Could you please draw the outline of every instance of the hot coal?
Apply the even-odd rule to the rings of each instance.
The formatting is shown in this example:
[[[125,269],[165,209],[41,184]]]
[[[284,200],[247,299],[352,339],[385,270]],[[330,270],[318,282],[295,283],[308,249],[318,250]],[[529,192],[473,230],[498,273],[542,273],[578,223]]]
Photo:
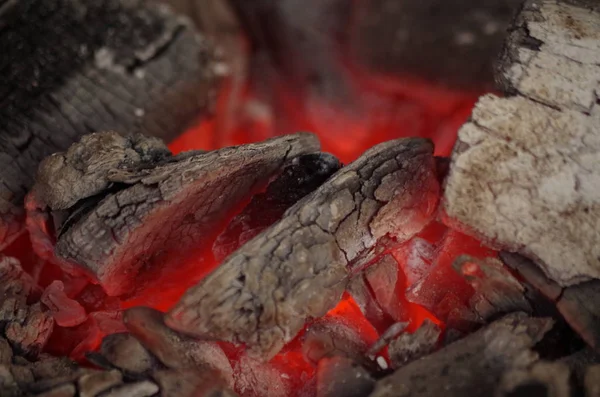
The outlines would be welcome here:
[[[347,275],[346,266],[360,255],[375,246],[377,240],[387,235],[401,241],[407,240],[422,229],[431,218],[439,189],[430,141],[421,139],[408,139],[384,143],[367,151],[361,158],[339,171],[319,188],[289,209],[280,221],[250,241],[232,255],[215,271],[186,293],[167,318],[167,323],[174,328],[190,334],[245,344],[266,358],[270,358],[298,333],[307,317],[320,317],[338,302],[345,287]]]
[[[308,133],[276,138],[263,143],[225,149],[180,159],[175,158],[157,162],[155,157],[149,156],[148,163],[120,164],[130,142],[114,133],[98,133],[93,138],[85,139],[71,152],[55,155],[41,165],[39,177],[28,204],[29,217],[28,226],[40,255],[55,257],[67,272],[75,273],[81,269],[99,281],[109,296],[122,295],[130,289],[140,268],[159,261],[168,262],[182,259],[192,252],[200,253],[203,241],[222,225],[234,207],[289,160],[300,154],[315,152],[318,148],[318,141]],[[47,216],[69,205],[75,200],[79,201],[108,188],[104,198],[70,223],[70,227],[61,233],[52,252],[52,236],[48,234]],[[79,152],[95,153],[81,158],[78,167],[85,169],[93,175],[74,180],[65,165],[57,170],[51,159],[60,159],[59,164],[75,163]],[[104,141],[114,142],[125,150],[97,150],[96,145],[104,147]],[[65,197],[64,189],[81,193],[66,202],[54,198]],[[154,148],[154,141],[148,138],[142,138],[138,146]],[[119,190],[113,192],[108,186],[109,182]],[[67,189],[70,184],[87,186]],[[160,148],[158,157],[162,159],[165,154]],[[143,157],[145,151],[131,156]],[[51,185],[47,179],[47,175],[53,176]],[[66,173],[56,172],[64,168]]]
[[[563,288],[546,276],[539,266],[532,261],[520,255],[503,252],[500,257],[507,265],[517,271],[527,282],[537,289],[555,304],[557,309],[567,322],[582,338],[588,345],[595,349],[600,349],[600,313],[599,309],[600,295],[600,280],[592,280],[568,287]]]
[[[266,187],[265,193],[259,193],[253,196],[250,202],[241,213],[232,219],[226,228],[216,240],[213,247],[213,252],[217,261],[222,260],[245,243],[253,238],[280,218],[287,209],[308,194],[315,190],[340,168],[341,164],[334,156],[324,153],[302,155],[296,158]]]
[[[154,356],[146,350],[136,338],[127,333],[114,333],[103,338],[99,353],[109,364],[127,374],[143,374],[148,372],[153,369],[158,367],[158,363]]]
[[[509,315],[438,351],[402,367],[387,377],[377,382],[372,397],[396,396],[462,396],[466,395],[481,396],[492,394],[505,372],[517,365],[525,365],[536,360],[535,354],[528,350],[534,346],[552,326],[553,320],[546,318],[532,318],[524,314],[517,313]]]
[[[83,306],[77,301],[69,298],[64,291],[64,286],[63,281],[55,280],[45,289],[40,301],[45,304],[50,310],[57,325],[64,327],[72,327],[83,323],[87,318],[86,312]]]
[[[426,319],[417,330],[412,333],[402,333],[390,342],[388,348],[388,352],[391,361],[394,368],[398,368],[410,362],[425,356],[434,351],[438,344],[442,329],[430,320]]]
[[[470,308],[484,321],[493,319],[505,314],[518,311],[532,314],[533,310],[525,294],[525,289],[521,284],[497,258],[487,258],[480,260],[467,256],[459,256],[453,264],[453,268],[472,286],[475,292],[469,301]]]
[[[369,395],[373,389],[375,383],[373,378],[368,371],[348,358],[342,357],[333,357],[329,358],[325,358],[319,361],[317,372],[317,386],[316,397],[335,397],[339,396],[350,397],[365,397]]]

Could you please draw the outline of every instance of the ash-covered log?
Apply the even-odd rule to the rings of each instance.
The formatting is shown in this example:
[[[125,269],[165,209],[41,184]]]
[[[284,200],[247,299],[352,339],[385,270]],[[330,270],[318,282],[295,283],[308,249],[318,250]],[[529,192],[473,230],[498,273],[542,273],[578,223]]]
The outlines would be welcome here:
[[[310,134],[297,134],[272,139],[264,142],[203,153],[193,153],[172,157],[166,148],[151,138],[136,136],[125,138],[113,132],[105,132],[85,137],[69,151],[51,156],[41,164],[37,180],[27,204],[29,213],[28,226],[38,253],[44,257],[56,260],[67,271],[73,273],[84,272],[99,281],[108,295],[115,296],[128,292],[140,268],[158,263],[165,267],[209,246],[234,209],[252,192],[263,185],[289,161],[299,155],[315,152],[319,149],[318,139]]]
[[[0,86],[0,167],[3,171],[0,177],[0,249],[12,241],[22,229],[23,213],[22,206],[25,193],[33,184],[38,163],[49,154],[66,149],[83,135],[96,131],[114,129],[157,136],[168,141],[181,133],[186,126],[209,111],[218,77],[219,62],[206,38],[197,33],[188,21],[172,13],[161,3],[139,0],[26,0],[1,2],[0,11],[0,46],[2,50]]]
[[[493,395],[506,372],[519,367],[526,367],[537,360],[537,355],[530,350],[552,326],[553,322],[550,318],[532,318],[522,313],[516,313],[507,316],[440,350],[400,368],[393,374],[377,382],[371,397],[406,396],[416,397],[435,396],[486,396]]]
[[[501,98],[491,94],[481,97],[473,112],[471,120],[460,129],[445,190],[443,204],[449,223],[498,247],[523,254],[535,260],[548,276],[563,287],[600,277],[600,193],[598,189],[600,178],[600,106],[597,93],[597,85],[600,78],[600,14],[583,7],[545,0],[527,2],[514,23],[497,76],[508,97]]]
[[[345,288],[348,273],[347,266],[369,252],[381,238],[393,238],[400,242],[409,239],[429,222],[436,207],[439,188],[431,141],[414,138],[387,142],[371,148],[357,160],[339,171],[319,188],[289,209],[280,221],[247,243],[223,262],[215,271],[186,293],[168,315],[167,324],[175,329],[194,335],[245,344],[264,358],[272,357],[301,330],[306,319],[321,317],[338,302]]]

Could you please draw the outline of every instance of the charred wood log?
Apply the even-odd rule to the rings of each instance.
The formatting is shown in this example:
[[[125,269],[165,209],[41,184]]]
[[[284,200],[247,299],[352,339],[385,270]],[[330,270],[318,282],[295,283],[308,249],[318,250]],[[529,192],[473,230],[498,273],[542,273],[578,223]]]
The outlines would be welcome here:
[[[421,139],[407,139],[387,142],[369,150],[357,160],[339,171],[318,189],[290,208],[280,221],[250,241],[229,257],[215,271],[186,293],[168,315],[166,324],[185,333],[245,344],[264,358],[272,357],[300,331],[307,318],[322,316],[339,301],[347,280],[347,266],[376,245],[377,241],[387,236],[403,241],[413,236],[428,222],[435,207],[439,186],[436,175],[431,142]]]
[[[34,182],[34,175],[39,162],[49,154],[66,149],[83,135],[95,131],[113,129],[157,136],[168,141],[181,132],[189,123],[209,110],[216,80],[217,60],[205,38],[197,34],[189,23],[169,12],[164,6],[153,2],[114,0],[28,0],[3,2],[0,14],[0,47],[2,51],[0,86],[0,166],[3,170],[0,182],[0,249],[9,243],[21,229],[23,217],[22,204],[25,193]]]
[[[255,144],[223,149],[212,152],[170,157],[163,146],[148,138],[123,138],[114,133],[107,132],[86,137],[70,151],[51,156],[41,164],[37,181],[28,204],[29,217],[28,224],[35,246],[41,255],[56,259],[66,271],[77,274],[83,271],[98,280],[108,294],[114,296],[127,292],[140,268],[160,262],[165,266],[209,246],[235,206],[249,194],[262,185],[288,161],[299,155],[316,151],[319,147],[317,139],[309,134],[290,135]],[[47,233],[52,224],[50,219],[64,219],[54,233]]]
[[[553,281],[547,278],[541,269],[533,262],[528,259],[517,254],[502,253],[501,258],[507,265],[515,270],[529,283],[536,288],[555,304],[560,313],[566,321],[582,338],[587,344],[600,352],[600,280],[593,280],[563,288]]]
[[[504,90],[511,96],[505,98],[489,95],[481,97],[473,112],[471,121],[462,127],[453,153],[451,169],[446,184],[443,206],[451,224],[498,247],[523,254],[535,260],[547,275],[561,286],[569,286],[600,276],[600,208],[597,182],[600,177],[599,159],[600,111],[597,94],[597,83],[600,78],[599,58],[600,14],[584,8],[551,1],[530,2],[526,4],[516,20],[499,66],[497,76]]]
[[[402,367],[391,375],[377,382],[371,397],[401,396],[486,396],[493,395],[495,389],[500,383],[504,373],[518,366],[525,367],[537,360],[536,355],[530,350],[552,326],[552,320],[547,318],[531,318],[521,313],[509,315],[438,351]]]

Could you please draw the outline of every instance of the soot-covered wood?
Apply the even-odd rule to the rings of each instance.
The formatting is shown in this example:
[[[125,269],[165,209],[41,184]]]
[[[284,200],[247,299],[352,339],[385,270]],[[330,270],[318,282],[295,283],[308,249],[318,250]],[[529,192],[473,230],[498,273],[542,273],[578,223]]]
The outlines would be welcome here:
[[[195,335],[246,344],[256,353],[268,358],[275,354],[300,331],[307,318],[322,316],[339,301],[347,280],[347,265],[374,246],[385,235],[401,241],[408,239],[423,227],[421,200],[429,195],[437,195],[439,187],[436,174],[433,146],[427,139],[412,138],[387,142],[371,148],[357,160],[336,173],[319,188],[289,209],[280,221],[247,243],[223,262],[215,271],[186,293],[168,315],[167,324],[175,329]]]
[[[413,397],[438,396],[493,396],[505,372],[513,368],[526,368],[537,360],[537,355],[530,350],[552,326],[553,322],[550,318],[532,318],[522,313],[513,313],[442,349],[400,368],[393,374],[377,382],[371,397],[396,397],[409,396]]]
[[[131,137],[123,138],[108,131],[84,138],[75,150],[52,156],[41,165],[39,176],[28,205],[29,215],[28,223],[35,246],[44,254],[50,253],[68,272],[76,272],[81,268],[99,281],[110,296],[124,294],[134,282],[137,271],[144,265],[159,263],[163,267],[184,259],[191,252],[199,252],[209,244],[235,207],[258,187],[262,185],[288,161],[299,155],[319,150],[318,140],[310,134],[297,134],[276,138],[260,143],[228,148],[206,153],[193,153],[170,157],[163,147],[150,138]],[[53,250],[51,236],[46,236],[45,229],[50,217],[66,217]],[[66,216],[62,208],[70,205],[70,210]]]
[[[34,182],[34,174],[39,162],[50,153],[66,149],[84,134],[109,129],[153,135],[169,140],[176,136],[194,119],[206,113],[211,101],[216,81],[216,59],[206,40],[192,29],[189,23],[171,13],[160,3],[132,0],[24,0],[3,2],[0,8],[0,47],[2,51],[0,62],[0,167],[3,171],[0,176],[0,248],[9,243],[21,231],[23,215],[22,204],[25,193]]]

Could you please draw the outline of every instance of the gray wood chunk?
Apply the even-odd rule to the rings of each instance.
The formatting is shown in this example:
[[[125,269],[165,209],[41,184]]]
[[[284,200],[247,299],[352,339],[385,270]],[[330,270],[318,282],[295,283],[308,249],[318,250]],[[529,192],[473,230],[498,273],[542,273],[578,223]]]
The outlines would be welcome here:
[[[99,394],[99,396],[104,397],[148,397],[153,395],[159,391],[159,387],[154,383],[145,379],[144,381],[129,383],[113,388],[106,392]]]
[[[199,336],[205,336],[237,343],[245,343],[254,352],[266,359],[274,355],[301,330],[307,317],[321,317],[339,301],[347,280],[347,265],[374,246],[381,237],[390,236],[400,241],[408,239],[424,226],[428,204],[428,197],[437,194],[439,187],[436,177],[432,143],[428,140],[415,138],[387,142],[373,147],[354,162],[340,170],[318,189],[288,209],[281,220],[244,245],[230,256],[212,273],[185,294],[167,316],[167,324],[177,330]]]
[[[482,96],[476,105],[470,121],[461,128],[452,158],[451,170],[446,183],[443,205],[451,224],[500,248],[521,253],[535,260],[548,276],[564,286],[600,276],[600,155],[600,105],[597,100],[600,83],[600,68],[598,61],[600,50],[600,13],[571,5],[545,0],[527,2],[516,22],[497,75],[511,97],[502,98],[492,95]]]
[[[0,250],[22,231],[24,217],[23,198],[34,182],[35,171],[40,161],[53,152],[65,150],[83,135],[96,131],[117,130],[126,133],[142,133],[159,137],[169,141],[179,134],[196,118],[208,113],[218,80],[216,69],[219,62],[205,37],[198,34],[186,20],[175,15],[158,2],[135,0],[26,0],[2,2],[0,45],[3,57],[0,61],[0,93],[3,103],[0,115]]]
[[[106,196],[81,215],[62,231],[55,248],[55,254],[66,271],[73,271],[74,263],[98,279],[108,294],[112,296],[130,292],[139,268],[146,263],[162,263],[165,267],[192,252],[199,252],[223,223],[236,205],[282,167],[285,162],[299,155],[318,151],[319,143],[314,135],[304,133],[274,138],[263,142],[228,148],[181,158],[151,167],[124,169],[115,167],[114,160],[86,172],[105,175],[109,181],[125,184],[122,189],[114,193],[105,192]],[[38,190],[36,186],[37,211],[43,210],[46,199],[43,188]],[[104,182],[100,181],[81,191],[98,190]],[[95,146],[97,142],[89,138],[86,143]],[[116,153],[121,153],[123,149],[116,149]],[[107,152],[114,155],[115,149]],[[124,160],[116,159],[120,165]]]
[[[78,380],[78,386],[80,397],[94,397],[102,392],[122,383],[122,373],[117,370],[112,370],[110,371],[102,371],[83,375]]]
[[[513,313],[436,352],[400,368],[396,372],[377,382],[375,389],[370,397],[405,397],[469,396],[474,397],[492,395],[505,372],[516,365],[525,366],[537,360],[537,355],[528,350],[534,346],[553,325],[553,321],[548,318],[532,318],[522,313]]]

